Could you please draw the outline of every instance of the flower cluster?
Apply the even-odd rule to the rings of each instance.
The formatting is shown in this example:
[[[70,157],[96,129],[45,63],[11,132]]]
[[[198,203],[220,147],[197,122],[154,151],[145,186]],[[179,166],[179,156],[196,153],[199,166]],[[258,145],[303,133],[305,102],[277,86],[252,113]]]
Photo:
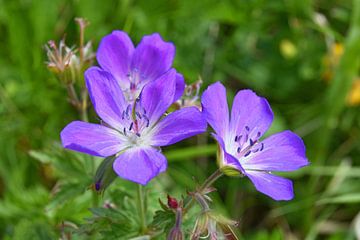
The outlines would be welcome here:
[[[102,121],[100,125],[79,121],[75,121],[66,126],[61,133],[61,139],[64,147],[92,155],[103,157],[116,156],[113,164],[113,168],[117,175],[125,179],[144,185],[167,168],[167,162],[165,156],[160,152],[160,147],[170,145],[189,137],[202,133],[206,130],[206,122],[200,111],[195,107],[183,108],[166,115],[167,109],[180,98],[184,89],[184,78],[171,67],[176,49],[173,44],[163,41],[158,33],[144,37],[136,49],[127,34],[121,31],[115,31],[101,41],[96,57],[101,67],[91,67],[85,73],[86,85],[92,102],[96,112]]]
[[[62,144],[66,148],[96,156],[113,158],[112,167],[116,174],[122,178],[144,185],[167,168],[167,162],[159,147],[171,145],[184,139],[205,132],[208,122],[215,131],[213,135],[219,145],[218,161],[221,171],[228,175],[240,175],[249,177],[254,184],[257,190],[277,200],[290,200],[293,196],[293,188],[290,180],[273,175],[271,171],[293,171],[308,164],[305,154],[305,148],[301,139],[294,132],[286,131],[271,136],[263,140],[261,138],[270,126],[273,119],[273,113],[266,99],[258,96],[251,90],[238,91],[233,103],[231,114],[229,113],[224,86],[220,83],[211,84],[201,98],[201,107],[197,103],[201,81],[185,87],[184,77],[172,67],[175,51],[174,44],[164,41],[157,33],[143,37],[139,44],[135,47],[127,34],[121,31],[115,31],[103,38],[99,46],[96,57],[100,67],[90,67],[85,73],[86,86],[97,115],[101,118],[101,124],[96,124],[79,121],[75,121],[66,126],[61,133]],[[167,111],[175,102],[180,110],[167,114]],[[99,171],[99,178],[101,182],[104,171]],[[185,96],[181,98],[185,89]]]

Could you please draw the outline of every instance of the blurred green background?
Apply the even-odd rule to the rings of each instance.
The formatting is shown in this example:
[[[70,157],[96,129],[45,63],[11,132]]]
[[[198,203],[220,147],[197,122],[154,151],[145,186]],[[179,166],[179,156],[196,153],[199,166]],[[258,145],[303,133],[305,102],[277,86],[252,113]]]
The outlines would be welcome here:
[[[274,1],[258,0],[212,0],[196,1],[192,0],[114,1],[80,0],[75,1],[59,0],[0,0],[0,239],[70,239],[65,229],[80,225],[91,214],[88,210],[92,196],[86,189],[91,183],[93,170],[92,161],[99,162],[86,156],[65,152],[59,148],[59,132],[68,122],[80,118],[68,102],[66,90],[46,67],[44,46],[50,38],[58,41],[66,35],[66,43],[71,46],[78,43],[78,27],[74,21],[74,17],[85,17],[90,23],[84,38],[93,41],[95,51],[101,38],[115,29],[126,30],[136,44],[146,34],[158,32],[167,40],[175,43],[177,51],[174,67],[184,75],[187,83],[195,82],[200,76],[204,82],[203,89],[213,82],[220,81],[228,88],[229,101],[239,89],[251,88],[268,99],[275,113],[275,121],[269,133],[290,129],[304,138],[311,166],[293,173],[283,174],[294,180],[295,198],[289,202],[276,202],[257,192],[247,179],[223,177],[215,185],[218,189],[213,206],[240,223],[236,233],[244,239],[356,239],[356,226],[359,235],[360,209],[360,86],[358,78],[360,58],[360,0],[338,0],[278,0]],[[216,169],[215,157],[216,147],[211,137],[197,137],[163,150],[169,159],[169,170],[153,183],[159,191],[157,197],[165,198],[167,192],[178,197],[188,189],[192,189]],[[128,183],[118,180],[108,191],[114,191],[117,187],[126,189]],[[112,193],[99,199],[102,203],[117,194]],[[91,109],[90,122],[98,121]],[[152,208],[159,208],[155,197]]]

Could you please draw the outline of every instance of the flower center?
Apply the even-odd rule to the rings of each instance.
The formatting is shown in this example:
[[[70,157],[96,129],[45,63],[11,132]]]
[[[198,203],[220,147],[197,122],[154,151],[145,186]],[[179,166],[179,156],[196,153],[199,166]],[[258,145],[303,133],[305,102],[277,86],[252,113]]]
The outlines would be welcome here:
[[[122,132],[128,139],[130,143],[138,145],[143,142],[144,138],[141,138],[142,134],[146,128],[150,127],[150,121],[146,111],[146,109],[141,106],[139,98],[135,101],[134,106],[135,104],[134,110],[132,110],[132,106],[130,103],[127,107],[122,113],[122,120],[124,120],[124,127]]]
[[[263,150],[264,148],[264,143],[262,143],[258,142],[258,141],[261,136],[262,135],[260,131],[256,132],[256,131],[251,131],[250,133],[250,128],[246,125],[241,135],[236,135],[234,140],[236,144],[238,144],[237,150],[236,150],[238,159],[239,158],[243,157],[245,158],[249,156],[250,154],[258,152]]]
[[[125,95],[128,101],[134,101],[138,96],[147,78],[145,75],[146,74],[141,74],[137,68],[133,68],[127,75],[129,82],[129,84],[127,88],[123,89],[125,93]]]

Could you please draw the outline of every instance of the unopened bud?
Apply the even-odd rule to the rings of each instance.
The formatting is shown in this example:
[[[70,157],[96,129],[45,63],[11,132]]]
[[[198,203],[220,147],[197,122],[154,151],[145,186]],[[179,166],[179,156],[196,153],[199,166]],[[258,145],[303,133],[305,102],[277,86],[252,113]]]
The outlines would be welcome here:
[[[177,200],[169,195],[167,195],[168,203],[168,207],[172,209],[177,209],[179,205]]]
[[[104,192],[107,187],[114,181],[117,176],[112,167],[115,157],[108,157],[103,160],[103,161],[99,166],[97,170],[94,178],[94,182],[92,186],[93,190],[99,193],[100,193]]]

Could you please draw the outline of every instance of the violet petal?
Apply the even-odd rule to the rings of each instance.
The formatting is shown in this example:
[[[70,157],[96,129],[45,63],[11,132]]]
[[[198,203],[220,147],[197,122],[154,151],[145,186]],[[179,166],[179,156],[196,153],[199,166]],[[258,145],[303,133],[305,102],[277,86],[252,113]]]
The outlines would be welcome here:
[[[89,92],[90,98],[97,113],[101,119],[114,128],[118,129],[122,129],[123,124],[122,113],[127,107],[122,91],[115,79],[108,72],[104,71],[97,67],[91,67],[85,72],[85,76],[87,88]]]
[[[152,144],[150,145],[157,146],[165,146],[170,145],[189,137],[205,132],[207,124],[200,111],[195,107],[188,107],[176,111],[170,114],[163,119],[154,127],[153,131]]]
[[[263,170],[272,171],[292,171],[305,166],[309,164],[309,163],[305,155],[305,147],[302,139],[292,132],[290,131],[284,131],[273,135],[262,141],[263,146],[264,144],[264,149],[255,153],[252,158],[247,160],[242,163],[245,169]]]
[[[178,101],[176,100],[180,99],[183,94],[185,87],[185,83],[184,78],[181,74],[177,73],[176,76],[176,88],[174,97],[173,102]]]
[[[246,171],[246,175],[248,176],[255,186],[257,190],[263,193],[264,194],[269,196],[275,200],[279,201],[280,200],[291,200],[294,196],[293,189],[293,185],[291,180],[270,174],[265,172],[257,171]]]
[[[167,161],[164,155],[157,150],[148,146],[147,148],[131,148],[125,151],[114,161],[113,166],[114,171],[122,178],[144,185],[145,185],[152,179],[162,172],[166,170],[167,166]]]
[[[266,99],[258,96],[251,90],[240,90],[236,95],[233,102],[231,114],[230,127],[231,138],[237,135],[248,135],[249,139],[256,140],[266,132],[270,126],[272,122],[273,118],[273,114],[271,109]]]
[[[73,121],[64,128],[60,134],[63,147],[80,152],[86,153],[91,155],[105,157],[111,156],[124,149],[125,145],[121,135],[117,131],[107,127],[101,125],[78,121]]]
[[[216,82],[208,87],[205,91],[202,96],[202,100],[203,113],[206,119],[211,126],[220,137],[224,138],[225,134],[228,129],[229,121],[229,114],[225,88],[220,82]]]
[[[150,121],[150,125],[154,124],[165,112],[169,108],[173,102],[175,92],[176,80],[176,72],[173,68],[154,81],[147,84],[143,89],[140,95],[140,102],[141,106],[146,112],[147,116]]]
[[[128,78],[128,74],[130,70],[130,66],[132,57],[134,50],[134,46],[130,38],[126,32],[120,31],[113,31],[112,33],[104,37],[101,42],[98,49],[97,54],[97,60],[102,69],[112,74],[122,87],[127,87],[129,82]]]
[[[131,69],[136,69],[143,77],[147,81],[151,81],[159,77],[171,68],[175,54],[175,47],[172,43],[164,41],[158,33],[155,33],[147,36],[144,36],[134,52],[132,61],[131,65]]]

